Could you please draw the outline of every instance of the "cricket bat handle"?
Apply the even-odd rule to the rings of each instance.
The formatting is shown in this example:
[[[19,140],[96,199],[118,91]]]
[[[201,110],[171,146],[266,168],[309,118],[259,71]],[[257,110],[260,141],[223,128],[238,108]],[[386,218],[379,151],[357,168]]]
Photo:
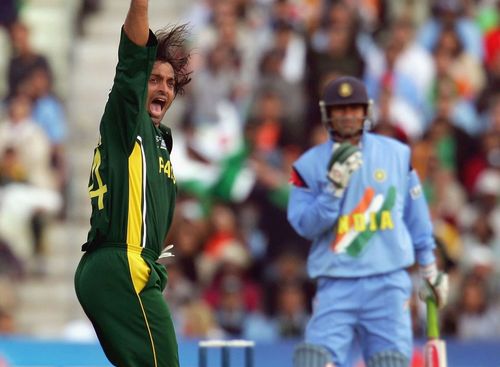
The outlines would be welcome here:
[[[426,300],[427,312],[427,338],[428,340],[425,346],[424,355],[425,367],[447,367],[446,349],[446,345],[444,341],[439,339],[439,334],[438,311],[436,303],[433,299],[429,298]]]
[[[434,299],[429,297],[426,301],[427,313],[427,339],[439,339],[439,327],[438,314],[437,305]]]

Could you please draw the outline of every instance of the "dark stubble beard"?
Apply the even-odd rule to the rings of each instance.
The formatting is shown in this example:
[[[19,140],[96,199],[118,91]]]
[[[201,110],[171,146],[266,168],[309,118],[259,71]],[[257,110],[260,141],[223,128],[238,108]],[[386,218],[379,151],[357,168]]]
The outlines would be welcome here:
[[[364,128],[362,124],[361,128],[355,131],[348,133],[344,133],[337,130],[332,129],[333,137],[335,141],[339,141],[339,142],[353,139],[358,138],[363,134]],[[347,122],[360,120],[364,120],[364,116],[363,118],[357,117],[339,117],[334,120],[336,120],[342,124],[343,122]]]

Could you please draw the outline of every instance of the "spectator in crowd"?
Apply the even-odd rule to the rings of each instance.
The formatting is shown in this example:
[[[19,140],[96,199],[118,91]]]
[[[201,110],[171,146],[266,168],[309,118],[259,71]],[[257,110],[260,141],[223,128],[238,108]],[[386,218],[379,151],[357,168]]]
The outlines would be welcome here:
[[[302,35],[291,20],[281,20],[279,21],[275,21],[272,28],[273,34],[272,40],[273,47],[283,52],[284,56],[283,63],[281,67],[281,73],[286,81],[293,84],[299,83],[303,80],[305,71],[305,64],[306,48],[305,41]]]
[[[444,219],[456,223],[458,214],[465,204],[466,193],[459,181],[459,171],[465,161],[464,149],[458,149],[467,147],[472,144],[469,136],[460,129],[451,125],[450,121],[445,118],[437,118],[432,123],[425,136],[414,144],[412,163],[422,181],[425,193],[435,220]]]
[[[303,118],[305,110],[304,82],[306,49],[304,37],[295,29],[293,24],[290,20],[286,21],[282,20],[273,24],[271,41],[269,46],[264,50],[259,60],[259,71],[256,84],[253,100],[257,99],[259,95],[272,91],[276,91],[280,95],[282,99],[288,101],[287,108],[283,111],[286,115],[287,120],[291,122],[294,134],[302,135],[304,130],[303,125]]]
[[[400,105],[405,103],[407,111],[400,110],[399,117],[404,119],[408,115],[413,116],[414,123],[409,125],[405,130],[417,137],[421,136],[426,126],[423,113],[424,104],[427,99],[432,87],[435,74],[435,67],[430,52],[417,43],[415,39],[415,25],[409,16],[402,15],[392,22],[385,36],[385,50],[377,46],[369,48],[366,55],[367,67],[365,77],[370,96],[377,101],[379,88],[391,87],[394,97],[401,99]]]
[[[284,114],[285,106],[285,100],[278,94],[272,91],[267,91],[257,97],[254,112],[246,123],[246,134],[249,151],[249,163],[255,174],[256,182],[251,195],[252,202],[260,213],[267,213],[267,216],[260,216],[258,226],[266,240],[266,261],[271,261],[278,255],[285,250],[295,249],[304,252],[304,240],[297,235],[286,220],[285,212],[288,199],[289,189],[288,180],[291,164],[296,158],[300,149],[298,145],[300,140],[299,136]]]
[[[239,77],[240,73],[240,56],[235,49],[223,43],[215,45],[207,51],[204,58],[205,62],[197,72],[193,84],[190,89],[190,96],[192,100],[192,111],[190,112],[192,121],[195,126],[214,123],[223,117],[218,113],[221,103],[231,100],[236,96],[240,81]]]
[[[435,61],[437,69],[438,78],[442,75],[447,75],[457,84],[458,94],[463,98],[470,101],[474,101],[479,93],[484,87],[486,81],[485,80],[484,70],[481,64],[481,60],[466,51],[463,46],[462,42],[455,28],[451,26],[447,26],[442,29],[436,44],[433,50],[436,59]]]
[[[167,237],[166,243],[174,243],[176,248],[175,262],[182,270],[183,275],[193,284],[200,285],[203,280],[200,276],[198,266],[205,239],[208,236],[209,230],[208,214],[203,211],[202,205],[197,199],[184,194],[179,199],[173,221],[172,228]]]
[[[249,14],[246,10],[247,4],[229,0],[230,1],[214,1],[209,3],[211,11],[206,23],[200,27],[194,46],[203,51],[212,49],[218,45],[222,45],[231,51],[233,59],[238,60],[238,87],[233,93],[233,102],[242,115],[250,97],[250,93],[256,73],[257,61],[261,50],[259,42],[254,42],[260,38],[255,32],[250,19]]]
[[[67,174],[66,156],[64,147],[67,134],[67,128],[66,112],[62,102],[54,93],[52,77],[48,69],[38,66],[32,70],[30,75],[20,88],[29,95],[33,102],[32,117],[37,124],[42,127],[50,142],[50,165],[56,177],[56,188],[64,195],[68,179]]]
[[[20,21],[18,21],[9,28],[10,41],[12,50],[12,54],[9,61],[7,69],[7,75],[8,85],[7,98],[19,92],[20,86],[32,75],[32,71],[37,68],[45,69],[50,76],[52,73],[49,63],[46,56],[34,50],[30,38],[30,30],[28,26]]]
[[[301,283],[290,282],[281,284],[275,295],[276,308],[276,312],[272,320],[273,325],[276,330],[279,339],[297,339],[303,336],[310,317],[306,303],[306,295],[303,290]]]
[[[30,183],[36,186],[48,188],[56,188],[54,172],[51,168],[51,153],[50,142],[46,133],[36,122],[32,117],[32,111],[33,105],[31,99],[27,95],[18,93],[10,98],[8,104],[8,112],[7,119],[0,122],[0,151],[4,152],[9,147],[13,149],[17,152],[20,162],[26,175],[26,180]]]
[[[470,15],[465,12],[464,2],[460,0],[437,0],[432,3],[431,11],[431,15],[421,27],[418,33],[418,40],[427,50],[432,50],[437,42],[442,29],[446,27],[454,27],[466,51],[478,60],[482,60],[484,55],[484,51],[481,32],[479,28]]]
[[[463,231],[470,231],[477,220],[483,220],[488,222],[494,232],[495,237],[500,237],[500,206],[497,204],[500,197],[500,174],[498,169],[485,169],[479,176],[475,184],[473,193],[471,199],[460,213],[458,218],[460,227]]]
[[[210,229],[202,246],[202,252],[199,257],[198,267],[198,271],[200,275],[200,281],[204,282],[208,284],[212,282],[217,272],[224,263],[225,260],[230,259],[235,260],[232,263],[245,267],[248,261],[248,256],[238,228],[238,224],[236,215],[233,209],[229,206],[223,203],[215,203],[211,210],[211,214],[209,220]]]
[[[224,337],[225,333],[220,327],[216,319],[213,309],[203,301],[198,299],[190,302],[180,310],[180,316],[181,320],[177,330],[184,337],[198,339],[219,339]]]
[[[53,83],[52,76],[46,68],[40,67],[35,67],[27,78],[29,78],[22,87],[23,92],[26,92],[31,98],[33,102],[33,106],[32,117],[43,129],[49,138],[51,143],[53,160],[62,159],[64,154],[62,146],[67,134],[67,124],[64,106],[53,90]]]
[[[450,308],[443,317],[443,333],[446,335],[453,335],[463,340],[478,339],[491,339],[500,336],[500,314],[496,306],[492,301],[491,296],[488,290],[487,281],[483,278],[472,273],[465,276],[461,284],[461,296],[455,307]]]
[[[265,274],[263,275],[265,310],[267,315],[276,315],[278,311],[278,307],[276,296],[279,292],[280,288],[285,284],[289,284],[298,285],[303,293],[304,300],[309,300],[313,297],[315,289],[315,284],[308,278],[305,267],[305,260],[303,255],[297,251],[289,249],[284,251],[277,256],[275,260],[267,265]],[[311,312],[311,304],[306,304],[307,313]]]
[[[481,214],[474,222],[469,230],[464,233],[463,242],[464,246],[463,253],[466,254],[461,260],[460,264],[464,273],[474,273],[486,280],[495,280],[497,266],[500,262],[500,259],[498,258],[500,246],[500,238],[495,233],[489,221]]]
[[[323,2],[319,27],[308,34],[307,42],[305,86],[306,88],[307,104],[305,122],[307,128],[321,122],[317,106],[321,91],[325,84],[334,77],[340,75],[352,75],[362,78],[365,71],[366,63],[358,42],[361,32],[359,21],[359,14],[353,6],[344,1]]]
[[[21,261],[27,273],[42,276],[47,273],[47,254],[45,240],[45,230],[48,220],[56,217],[62,208],[63,203],[61,197],[57,191],[24,183],[13,182],[0,187],[0,236],[6,240],[12,253]]]
[[[182,323],[188,321],[184,319],[183,310],[197,301],[200,297],[196,284],[185,275],[184,270],[176,260],[173,261],[164,261],[165,265],[168,266],[169,274],[168,283],[163,293],[168,303],[173,316],[174,323],[176,327],[180,327]]]
[[[424,115],[418,111],[414,104],[409,99],[404,96],[408,94],[409,88],[413,90],[413,82],[402,74],[395,72],[388,63],[389,70],[382,77],[382,79],[375,82],[377,90],[371,92],[378,104],[373,108],[374,114],[378,120],[394,126],[404,136],[403,139],[409,141],[414,141],[418,139],[422,136],[424,129]],[[386,51],[387,60],[394,60],[393,56],[394,52],[393,47],[388,45]],[[374,85],[373,81],[367,76],[367,85]]]
[[[232,298],[227,295],[237,293],[241,298],[242,306],[246,311],[251,312],[262,309],[262,293],[261,288],[254,280],[250,278],[247,270],[249,261],[246,253],[242,252],[240,248],[229,245],[232,247],[226,247],[222,258],[213,278],[203,291],[203,298],[215,311],[221,306],[226,298]]]
[[[485,130],[485,126],[481,121],[472,103],[468,100],[462,97],[459,93],[458,87],[454,80],[448,75],[438,76],[435,81],[435,88],[430,115],[429,117],[431,121],[437,118],[442,118],[449,119],[453,125],[463,130],[469,135],[476,136]]]
[[[220,283],[220,299],[214,310],[217,321],[227,338],[240,338],[243,334],[247,314],[249,310],[246,308],[243,291],[243,285],[240,278],[234,275],[228,275],[223,277]]]
[[[2,174],[5,185],[1,189],[4,199],[0,201],[0,233],[12,247],[12,251],[20,258],[33,270],[39,272],[44,272],[44,236],[45,220],[59,213],[62,206],[62,199],[56,188],[56,179],[50,164],[50,143],[45,133],[31,118],[32,102],[28,96],[18,93],[9,99],[7,119],[0,122],[0,152],[2,152],[2,164],[6,169]],[[34,254],[33,264],[28,263],[32,260]]]

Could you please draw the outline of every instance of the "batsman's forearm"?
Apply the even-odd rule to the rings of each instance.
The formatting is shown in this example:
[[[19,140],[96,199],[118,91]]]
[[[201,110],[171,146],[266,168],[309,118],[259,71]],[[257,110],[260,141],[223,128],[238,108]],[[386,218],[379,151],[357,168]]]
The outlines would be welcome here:
[[[124,26],[124,30],[128,38],[134,43],[139,46],[146,46],[149,36],[148,4],[148,0],[131,0],[130,6],[126,17]]]
[[[329,193],[321,193],[314,199],[310,201],[304,198],[298,190],[291,190],[289,206],[294,206],[293,210],[288,210],[288,219],[293,228],[303,237],[312,240],[329,230],[332,230],[334,224],[337,219],[339,211],[339,200]]]
[[[435,261],[433,250],[435,249],[436,245],[433,234],[433,226],[427,202],[423,193],[420,181],[416,173],[413,169],[409,174],[408,179],[408,185],[409,189],[406,196],[404,212],[404,220],[410,234],[414,247],[417,261],[419,265],[427,265]]]

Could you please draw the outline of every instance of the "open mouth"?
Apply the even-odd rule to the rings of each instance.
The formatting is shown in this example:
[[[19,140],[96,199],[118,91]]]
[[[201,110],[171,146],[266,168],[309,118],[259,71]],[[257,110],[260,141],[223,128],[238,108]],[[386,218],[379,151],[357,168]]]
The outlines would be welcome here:
[[[157,115],[161,114],[167,103],[167,102],[166,98],[162,97],[156,97],[158,98],[154,98],[151,103],[150,110],[152,114]]]

